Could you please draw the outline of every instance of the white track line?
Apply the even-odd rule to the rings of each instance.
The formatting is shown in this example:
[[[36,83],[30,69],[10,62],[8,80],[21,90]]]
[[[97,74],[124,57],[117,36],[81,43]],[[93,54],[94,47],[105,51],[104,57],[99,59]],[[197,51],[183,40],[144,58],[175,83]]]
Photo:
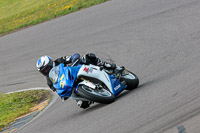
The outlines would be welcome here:
[[[55,102],[58,97],[57,93],[52,92],[52,97],[47,107],[45,108],[37,115],[31,120],[21,127],[14,131],[14,133],[19,131],[26,126],[36,119],[40,116],[52,105],[54,104],[52,103],[56,103]],[[20,92],[32,90],[42,90],[40,89],[46,90],[50,90],[51,91],[49,88],[45,87],[39,87],[35,88],[32,88],[20,90],[6,93],[7,94],[15,93],[16,92]]]

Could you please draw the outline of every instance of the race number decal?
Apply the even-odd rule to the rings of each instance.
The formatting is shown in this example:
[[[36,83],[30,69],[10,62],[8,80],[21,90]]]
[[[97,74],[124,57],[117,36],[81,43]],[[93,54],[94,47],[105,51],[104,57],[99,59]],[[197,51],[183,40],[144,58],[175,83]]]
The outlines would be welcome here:
[[[65,74],[63,74],[60,79],[61,80],[60,83],[60,87],[63,88],[65,87],[63,86],[67,86],[67,83],[66,85],[64,80],[63,82],[64,75]]]

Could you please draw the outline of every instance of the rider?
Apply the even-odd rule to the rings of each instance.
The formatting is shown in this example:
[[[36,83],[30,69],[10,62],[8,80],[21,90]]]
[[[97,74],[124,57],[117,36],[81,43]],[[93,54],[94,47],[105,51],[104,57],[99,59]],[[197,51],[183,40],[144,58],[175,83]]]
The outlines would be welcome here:
[[[58,58],[54,61],[53,62],[52,58],[46,55],[43,56],[39,58],[36,64],[36,66],[39,72],[46,76],[47,81],[47,85],[49,86],[52,91],[56,91],[56,88],[53,87],[53,83],[52,82],[49,78],[49,73],[51,69],[55,66],[57,66],[61,63],[63,63],[65,67],[77,61],[79,61],[79,64],[91,64],[99,66],[102,66],[108,69],[113,69],[117,66],[115,64],[111,64],[107,63],[99,58],[97,58],[95,54],[91,53],[89,53],[85,55],[82,57],[79,56],[81,55],[77,53],[70,56],[65,56]],[[86,101],[77,101],[77,105],[80,107],[85,109],[85,108],[89,107],[90,103]],[[63,99],[66,100],[67,100],[67,98]]]

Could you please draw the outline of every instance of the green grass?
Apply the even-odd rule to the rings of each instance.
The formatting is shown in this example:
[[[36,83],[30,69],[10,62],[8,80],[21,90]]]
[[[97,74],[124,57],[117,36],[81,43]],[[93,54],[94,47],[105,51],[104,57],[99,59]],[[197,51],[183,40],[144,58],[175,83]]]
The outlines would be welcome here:
[[[30,25],[34,25],[47,20],[73,12],[79,10],[83,8],[86,8],[91,6],[97,4],[107,1],[108,0],[0,0],[0,35],[3,35],[20,28],[22,28]]]
[[[50,99],[51,95],[51,92],[47,90],[29,90],[31,91],[20,92],[9,94],[1,94],[0,92],[0,131],[10,123],[14,121],[15,121],[16,118],[22,115],[29,113],[30,108],[48,99]]]

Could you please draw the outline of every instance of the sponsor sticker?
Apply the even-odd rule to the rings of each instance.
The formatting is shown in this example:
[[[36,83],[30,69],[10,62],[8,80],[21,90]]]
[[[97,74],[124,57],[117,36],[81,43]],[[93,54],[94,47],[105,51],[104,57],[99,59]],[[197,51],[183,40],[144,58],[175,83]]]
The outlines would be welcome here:
[[[83,71],[87,72],[85,73],[90,73],[88,72],[92,73],[93,69],[91,68],[89,68],[85,67]]]
[[[88,72],[88,68],[86,66],[83,71]]]
[[[121,87],[120,83],[119,85],[118,85],[113,89],[116,91]]]

